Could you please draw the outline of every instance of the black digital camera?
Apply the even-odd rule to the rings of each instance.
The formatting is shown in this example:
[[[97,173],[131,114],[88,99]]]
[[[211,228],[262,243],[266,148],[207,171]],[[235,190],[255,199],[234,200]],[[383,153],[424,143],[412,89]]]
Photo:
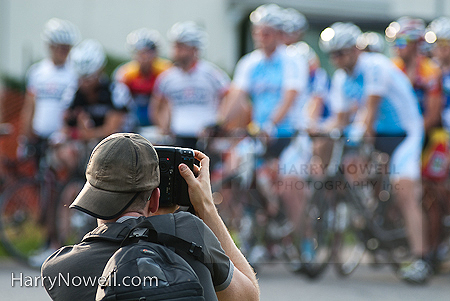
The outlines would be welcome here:
[[[178,168],[179,164],[184,163],[193,171],[194,159],[194,152],[192,149],[166,146],[154,146],[159,158],[160,178],[160,186],[159,186],[161,193],[159,207],[169,207],[176,204],[182,206],[190,206],[191,204],[189,196],[187,183],[181,175]]]

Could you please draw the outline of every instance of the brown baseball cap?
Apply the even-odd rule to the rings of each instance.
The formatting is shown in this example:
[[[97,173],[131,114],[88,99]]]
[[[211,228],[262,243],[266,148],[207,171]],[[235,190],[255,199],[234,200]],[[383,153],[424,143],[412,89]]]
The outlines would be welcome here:
[[[146,139],[139,134],[129,133],[117,133],[109,136],[101,141],[94,149],[91,154],[86,170],[86,183],[81,191],[70,207],[78,209],[100,219],[113,219],[121,215],[125,210],[136,198],[141,191],[150,191],[159,186],[160,180],[159,162],[157,154],[152,144]]]

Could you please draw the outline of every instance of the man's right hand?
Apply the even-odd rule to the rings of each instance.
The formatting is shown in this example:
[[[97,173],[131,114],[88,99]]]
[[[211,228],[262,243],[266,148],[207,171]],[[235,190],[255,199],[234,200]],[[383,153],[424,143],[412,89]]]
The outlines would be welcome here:
[[[179,171],[182,176],[186,181],[188,185],[188,189],[191,202],[195,210],[200,218],[203,219],[204,215],[209,210],[215,210],[215,206],[213,201],[209,170],[210,161],[209,157],[204,154],[200,151],[194,150],[194,155],[196,159],[200,162],[199,166],[194,165],[194,171],[190,170],[187,165],[183,164],[183,163],[179,165]]]

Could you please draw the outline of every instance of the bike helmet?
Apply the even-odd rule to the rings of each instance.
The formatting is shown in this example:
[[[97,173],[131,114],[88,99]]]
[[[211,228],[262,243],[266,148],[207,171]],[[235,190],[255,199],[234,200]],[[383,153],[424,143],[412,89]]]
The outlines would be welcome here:
[[[200,49],[206,47],[207,41],[207,35],[205,31],[195,23],[191,21],[187,21],[185,22],[178,22],[172,26],[168,33],[168,39],[172,42],[177,42],[191,46]]]
[[[279,5],[273,4],[266,4],[260,6],[253,11],[249,16],[250,20],[253,25],[264,25],[269,26],[277,30],[284,30],[284,16],[283,9],[278,6]]]
[[[329,27],[323,30],[320,35],[319,46],[322,51],[326,53],[350,48],[356,45],[357,39],[361,34],[361,30],[355,24],[351,23],[336,22]]]
[[[80,76],[88,76],[94,73],[106,65],[106,56],[102,46],[97,40],[90,39],[82,42],[72,50],[71,55],[71,59],[74,65],[75,69]]]
[[[160,34],[156,30],[152,30],[147,28],[142,28],[135,30],[128,34],[126,39],[127,47],[132,51],[138,51],[144,49],[148,49],[155,50],[159,46],[160,40]]]
[[[426,31],[425,37],[426,41],[430,43],[434,43],[435,41],[440,39],[443,40],[450,40],[450,18],[446,17],[439,17],[431,22],[427,28]]]
[[[361,50],[365,50],[371,52],[376,52],[381,53],[384,51],[385,45],[385,41],[384,37],[380,34],[375,32],[365,32],[358,37],[356,47]]]
[[[304,32],[307,30],[309,26],[307,20],[303,14],[292,8],[288,8],[283,10],[283,20],[284,22],[283,27],[283,31],[289,34],[289,33],[300,32]]]
[[[425,31],[425,22],[421,19],[417,18],[413,18],[405,16],[406,17],[402,17],[395,21],[390,23],[390,24],[385,31],[386,37],[389,41],[393,41],[399,38],[404,38],[410,41],[417,41],[422,39],[424,35]]]
[[[60,44],[69,45],[73,46],[79,41],[80,35],[78,30],[76,26],[69,21],[56,18],[51,18],[53,19],[48,20],[44,27],[44,29],[41,35],[42,39],[46,42],[52,44]]]

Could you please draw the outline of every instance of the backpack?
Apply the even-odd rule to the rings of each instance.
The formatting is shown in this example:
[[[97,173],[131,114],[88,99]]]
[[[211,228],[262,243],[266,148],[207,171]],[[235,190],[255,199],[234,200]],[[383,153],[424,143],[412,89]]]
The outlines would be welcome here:
[[[157,233],[150,221],[144,220],[130,230],[128,234],[122,242],[121,246],[109,259],[102,273],[97,291],[96,300],[151,300],[204,301],[203,288],[195,272],[189,264],[179,255],[174,250],[187,253],[204,263],[204,255],[202,247],[172,235],[163,233]]]

